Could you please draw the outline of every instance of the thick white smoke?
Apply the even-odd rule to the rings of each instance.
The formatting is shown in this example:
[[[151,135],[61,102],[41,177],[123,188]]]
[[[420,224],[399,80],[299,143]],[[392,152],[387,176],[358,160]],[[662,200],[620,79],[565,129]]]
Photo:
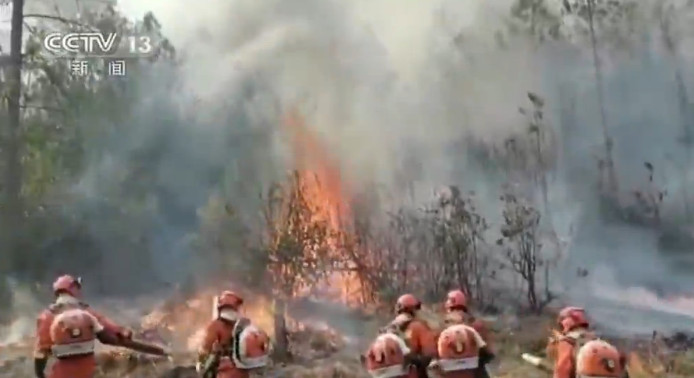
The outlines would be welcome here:
[[[145,4],[164,23],[166,33],[183,48],[188,59],[184,76],[187,90],[202,99],[201,113],[223,106],[245,76],[254,75],[269,82],[269,88],[281,97],[284,107],[302,99],[313,125],[340,159],[353,183],[376,181],[397,197],[402,195],[397,177],[403,172],[403,162],[412,158],[417,164],[404,169],[424,190],[421,199],[436,185],[454,182],[490,195],[485,200],[495,210],[496,180],[470,167],[459,143],[466,135],[497,143],[525,126],[516,108],[525,104],[525,92],[536,91],[548,99],[549,119],[563,139],[561,173],[553,180],[551,194],[557,226],[563,237],[573,238],[562,287],[577,301],[589,304],[588,297],[605,298],[597,283],[617,293],[620,287],[660,287],[672,291],[692,280],[673,272],[672,259],[661,254],[653,231],[605,225],[594,210],[595,156],[601,154],[601,133],[590,45],[580,44],[579,32],[587,26],[575,18],[564,18],[563,32],[574,35],[575,45],[548,43],[539,47],[524,39],[506,35],[506,48],[498,48],[496,33],[505,30],[513,1],[365,1],[201,1],[193,10],[188,3],[162,0]],[[663,48],[651,4],[645,2],[633,21],[640,29],[625,38],[635,44],[627,58],[621,51],[600,51],[606,66],[605,86],[608,121],[617,144],[616,157],[621,180],[625,188],[634,188],[645,183],[644,161],[654,162],[662,175],[670,175],[663,185],[676,194],[681,186],[671,162],[684,160],[677,137],[681,130],[674,80],[673,61]],[[691,85],[691,56],[686,48],[694,39],[686,37],[686,12],[681,12],[677,24],[681,47],[680,63]],[[573,128],[558,128],[568,104],[574,106]],[[276,103],[256,103],[258,113],[277,117]],[[134,15],[144,11],[142,2],[121,1],[122,8]],[[585,279],[573,278],[576,267],[599,268]],[[550,2],[550,12],[561,13],[561,1]],[[281,136],[275,150],[281,162],[283,154]]]
[[[451,181],[464,155],[450,150],[469,133],[485,139],[503,138],[523,122],[516,109],[528,90],[539,90],[543,84],[542,71],[543,59],[523,44],[503,51],[494,47],[494,33],[502,28],[512,2],[405,1],[395,6],[389,1],[296,1],[292,2],[210,1],[202,3],[193,11],[175,2],[150,2],[145,5],[161,19],[166,34],[181,48],[188,59],[185,69],[186,92],[202,100],[198,113],[214,112],[241,88],[238,83],[250,74],[269,81],[271,90],[280,95],[285,107],[302,100],[314,126],[334,149],[354,180],[376,181],[394,189],[394,176],[400,168],[403,157],[413,153],[422,162],[425,177],[416,177],[428,185]],[[131,14],[142,13],[144,4],[125,1],[120,5]],[[463,50],[454,46],[454,37],[463,33]],[[264,114],[277,113],[271,102]]]

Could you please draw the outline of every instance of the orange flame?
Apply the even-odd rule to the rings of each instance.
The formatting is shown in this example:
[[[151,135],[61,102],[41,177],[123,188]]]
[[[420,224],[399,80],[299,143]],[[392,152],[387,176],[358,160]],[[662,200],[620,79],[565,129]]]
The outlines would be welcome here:
[[[341,174],[339,166],[329,153],[318,136],[306,125],[305,121],[298,111],[293,108],[285,118],[284,124],[290,136],[294,153],[294,164],[303,182],[307,184],[309,195],[319,212],[318,216],[329,222],[334,230],[340,230],[350,215],[349,203],[350,199]]]
[[[351,194],[347,187],[338,163],[315,132],[308,127],[303,116],[295,109],[291,109],[285,116],[283,124],[290,137],[291,144],[293,148],[294,166],[298,173],[301,181],[306,187],[308,197],[319,218],[328,222],[334,232],[338,235],[345,235],[348,231],[348,223],[352,214],[350,205],[351,201]],[[333,289],[339,289],[342,301],[349,304],[358,302],[358,294],[361,290],[361,284],[357,276],[352,272],[335,272],[323,286]]]
[[[153,311],[143,318],[141,322],[141,327],[146,330],[148,329],[168,331],[175,337],[174,343],[190,352],[195,352],[200,346],[204,337],[205,327],[213,318],[213,307],[214,297],[219,294],[219,290],[212,288],[198,292],[185,302],[172,302]],[[241,311],[243,315],[253,320],[254,324],[271,334],[275,334],[270,301],[263,296],[249,297]]]

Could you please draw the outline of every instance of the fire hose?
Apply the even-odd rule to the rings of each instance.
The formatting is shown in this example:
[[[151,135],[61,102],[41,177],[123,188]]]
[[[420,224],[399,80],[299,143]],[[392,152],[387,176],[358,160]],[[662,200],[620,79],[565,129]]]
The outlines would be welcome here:
[[[169,352],[163,347],[158,345],[136,340],[130,339],[122,339],[118,344],[118,346],[124,347],[132,350],[137,352],[154,355],[165,357],[169,357]]]
[[[546,372],[552,373],[553,371],[552,367],[550,366],[549,362],[542,358],[528,353],[523,353],[521,357],[526,362],[536,367],[537,368]]]

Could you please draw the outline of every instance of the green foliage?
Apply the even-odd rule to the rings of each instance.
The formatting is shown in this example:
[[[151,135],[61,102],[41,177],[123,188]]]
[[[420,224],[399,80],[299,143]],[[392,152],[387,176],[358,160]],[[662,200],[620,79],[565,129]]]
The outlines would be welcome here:
[[[109,136],[124,124],[130,121],[130,110],[142,89],[136,81],[157,59],[172,60],[175,56],[175,51],[166,38],[162,36],[160,26],[152,14],[147,14],[142,21],[133,23],[109,7],[103,12],[86,12],[78,23],[64,19],[61,23],[66,31],[85,31],[118,32],[120,36],[146,33],[154,38],[156,55],[151,62],[132,60],[127,62],[128,76],[126,80],[110,80],[105,77],[107,60],[90,60],[91,68],[87,75],[79,76],[70,74],[70,60],[52,58],[41,51],[41,42],[46,35],[48,26],[30,28],[25,47],[23,105],[23,132],[26,155],[23,160],[25,176],[24,193],[31,199],[38,199],[50,189],[58,180],[71,181],[82,171],[86,156],[86,142]],[[50,30],[54,32],[54,24]]]
[[[76,268],[64,266],[62,256],[69,252],[71,259],[80,258],[87,264],[109,264],[102,260],[103,253],[122,254],[123,262],[135,259],[147,245],[147,230],[153,226],[153,214],[160,210],[148,194],[151,188],[139,192],[131,190],[131,181],[144,181],[125,168],[108,179],[118,182],[101,198],[90,198],[85,202],[81,187],[85,178],[98,180],[96,172],[86,171],[107,153],[108,140],[133,122],[133,111],[145,91],[139,81],[160,65],[175,64],[175,50],[161,32],[161,27],[151,13],[135,23],[109,7],[101,12],[84,12],[78,21],[59,17],[27,17],[22,76],[20,150],[22,166],[22,194],[27,226],[21,231],[21,253],[18,257],[14,271],[23,276],[40,278],[44,272]],[[107,61],[93,60],[88,74],[84,76],[70,75],[69,60],[53,58],[41,51],[41,42],[48,30],[56,32],[56,28],[66,31],[89,31],[117,32],[122,35],[146,33],[152,37],[156,54],[152,59],[127,61],[127,77],[115,81],[105,76]],[[94,248],[104,244],[108,246],[105,251]]]

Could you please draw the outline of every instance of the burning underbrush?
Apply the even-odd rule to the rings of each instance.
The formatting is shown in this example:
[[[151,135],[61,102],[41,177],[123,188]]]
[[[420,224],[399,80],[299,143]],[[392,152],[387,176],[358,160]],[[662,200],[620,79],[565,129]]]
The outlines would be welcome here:
[[[218,294],[218,290],[209,289],[185,299],[174,299],[167,301],[142,318],[140,323],[137,327],[146,338],[154,341],[159,340],[166,340],[168,345],[175,351],[186,352],[193,352],[197,350],[202,340],[204,328],[214,314],[214,296]],[[272,308],[271,303],[263,297],[255,297],[255,300],[248,300],[245,306],[245,315],[251,319],[259,326],[270,333],[274,332],[271,312]]]
[[[218,290],[209,289],[188,298],[177,298],[168,300],[140,319],[139,324],[129,324],[135,332],[136,339],[164,346],[172,352],[171,358],[154,357],[118,348],[102,347],[98,350],[99,377],[130,377],[137,378],[160,377],[195,377],[194,366],[197,350],[202,340],[204,327],[213,316],[213,299]],[[320,377],[334,366],[334,371],[358,371],[358,352],[348,347],[349,339],[324,322],[313,319],[305,321],[293,318],[289,315],[287,321],[289,348],[291,364],[280,364],[271,367],[265,376],[292,377]],[[1,347],[0,376],[21,378],[32,375],[33,364],[31,360],[34,339],[28,338]],[[263,297],[247,295],[244,314],[256,324],[273,336],[274,332],[271,302]]]

